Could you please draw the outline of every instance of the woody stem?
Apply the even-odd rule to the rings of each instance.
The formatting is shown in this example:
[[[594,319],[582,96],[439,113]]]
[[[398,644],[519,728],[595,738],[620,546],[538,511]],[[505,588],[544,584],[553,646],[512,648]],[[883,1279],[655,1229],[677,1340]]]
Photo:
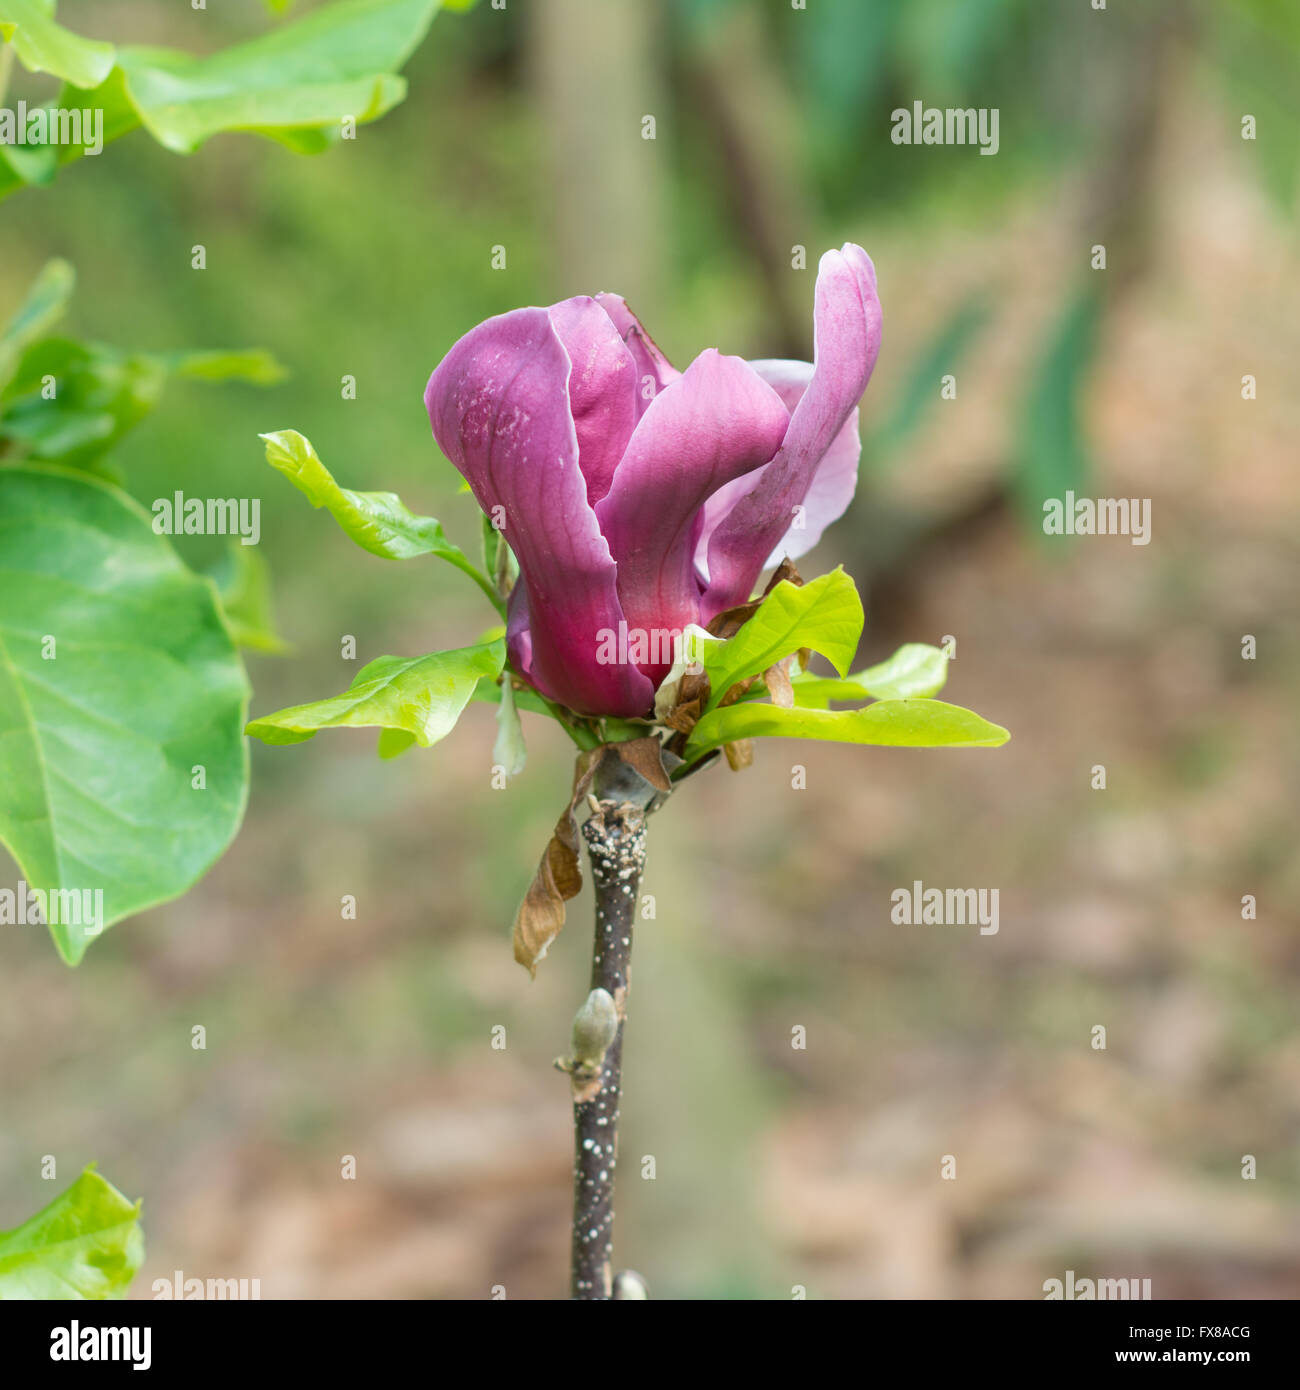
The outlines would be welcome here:
[[[596,1076],[573,1081],[575,1153],[571,1296],[574,1300],[607,1300],[613,1296],[612,1258],[615,1175],[621,1080],[621,1060],[629,982],[634,919],[641,877],[645,866],[645,812],[627,802],[601,801],[582,828],[588,849],[595,892],[595,925],[590,988],[607,990],[618,1010],[618,1029]]]

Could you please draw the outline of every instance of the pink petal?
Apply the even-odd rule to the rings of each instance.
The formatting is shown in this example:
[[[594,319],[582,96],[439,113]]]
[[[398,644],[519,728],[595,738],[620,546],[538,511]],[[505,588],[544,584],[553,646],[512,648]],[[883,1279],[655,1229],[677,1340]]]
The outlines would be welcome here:
[[[643,414],[652,399],[671,382],[681,376],[657,346],[621,296],[602,292],[594,297],[605,311],[628,348],[636,365],[638,411]]]
[[[704,620],[748,598],[765,563],[791,526],[795,507],[806,502],[817,471],[848,422],[868,382],[879,349],[881,320],[874,268],[865,251],[849,242],[840,251],[829,251],[821,258],[815,293],[815,365],[813,374],[795,409],[781,450],[717,524],[710,538],[707,555],[709,583],[702,606]]]
[[[845,513],[855,494],[861,445],[858,430],[858,411],[856,406],[835,438],[817,468],[796,518],[762,566],[763,571],[777,566],[785,556],[795,560],[815,548],[825,529]],[[702,578],[707,582],[707,547],[714,531],[740,498],[753,490],[768,465],[725,485],[705,503],[704,521],[696,551],[696,566]],[[793,412],[812,378],[813,364],[794,360],[767,359],[750,361],[749,366],[775,389],[787,408]]]
[[[596,506],[596,514],[618,568],[618,591],[630,629],[648,634],[679,631],[699,618],[699,586],[694,573],[694,557],[703,504],[719,488],[771,458],[786,432],[790,417],[778,394],[738,357],[724,356],[709,348],[653,399],[637,426],[607,496]],[[671,665],[671,658],[641,666],[657,685]]]
[[[647,713],[654,693],[650,683],[636,668],[598,661],[602,629],[617,632],[624,618],[616,590],[616,569],[588,498],[568,395],[572,364],[546,309],[526,308],[485,321],[458,341],[433,373],[424,397],[437,443],[467,479],[482,509],[504,508],[503,533],[519,561],[531,648],[530,680],[546,695],[582,713],[629,717]],[[512,644],[520,651],[522,639],[517,622]]]
[[[552,325],[573,364],[568,386],[570,406],[578,441],[579,465],[587,483],[587,498],[593,505],[607,493],[614,470],[626,447],[640,413],[637,404],[638,378],[636,362],[606,311],[591,297],[575,297],[552,306],[548,311]]]

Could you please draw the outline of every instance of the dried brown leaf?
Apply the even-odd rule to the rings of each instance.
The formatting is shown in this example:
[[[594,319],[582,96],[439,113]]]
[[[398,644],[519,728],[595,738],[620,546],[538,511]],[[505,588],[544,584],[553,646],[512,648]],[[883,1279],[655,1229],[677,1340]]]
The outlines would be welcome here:
[[[575,776],[571,798],[556,824],[533,880],[517,912],[513,929],[514,958],[535,977],[537,966],[564,925],[566,912],[564,904],[581,890],[582,878],[579,854],[578,827],[574,812],[577,805],[587,794],[606,749],[602,747],[579,754],[575,767]]]
[[[663,745],[657,737],[648,736],[643,738],[619,742],[607,746],[624,764],[632,769],[659,792],[671,792],[672,784],[662,762]]]
[[[763,673],[763,679],[774,706],[784,708],[793,708],[795,702],[791,678],[786,661],[782,660],[767,668]]]

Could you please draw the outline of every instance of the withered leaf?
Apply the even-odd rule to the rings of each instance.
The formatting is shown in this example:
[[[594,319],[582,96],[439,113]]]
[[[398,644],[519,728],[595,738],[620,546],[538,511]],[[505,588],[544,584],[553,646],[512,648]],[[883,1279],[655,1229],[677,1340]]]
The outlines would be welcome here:
[[[567,901],[577,895],[582,885],[577,822],[574,815],[575,808],[587,794],[606,749],[602,747],[580,753],[576,761],[573,789],[570,800],[557,822],[533,880],[517,912],[513,929],[514,958],[535,977],[537,966],[564,925]]]
[[[662,762],[663,745],[657,737],[647,737],[619,742],[607,746],[624,764],[632,769],[656,790],[662,792],[671,792],[672,784]]]
[[[794,693],[790,673],[785,659],[767,668],[763,673],[763,679],[773,704],[782,708],[794,708]]]
[[[765,598],[778,583],[785,581],[801,587],[803,582],[792,560],[785,558],[776,570],[759,598],[734,606],[715,615],[706,628],[711,635],[725,639],[733,636],[756,612]]]
[[[702,708],[702,700],[698,696],[686,702],[679,701],[664,719],[666,725],[678,732],[689,735],[698,721]]]
[[[516,915],[513,930],[514,958],[535,977],[537,966],[564,925],[567,901],[579,894],[582,884],[578,826],[574,812],[596,783],[598,773],[604,771],[600,781],[613,797],[641,802],[645,784],[658,793],[668,794],[673,786],[663,761],[663,747],[658,738],[648,737],[603,745],[578,755],[571,798],[556,824],[535,875]],[[614,776],[620,763],[633,774],[633,778]]]

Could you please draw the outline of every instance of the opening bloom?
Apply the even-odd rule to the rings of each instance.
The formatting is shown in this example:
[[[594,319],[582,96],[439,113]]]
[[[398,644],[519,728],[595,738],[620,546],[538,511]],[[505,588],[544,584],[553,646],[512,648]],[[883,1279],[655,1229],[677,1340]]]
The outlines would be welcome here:
[[[508,603],[508,647],[512,664],[540,693],[587,716],[648,716],[656,689],[671,667],[674,636],[749,598],[764,568],[809,551],[853,499],[859,459],[857,407],[879,352],[881,317],[873,265],[863,249],[850,243],[821,257],[815,291],[814,362],[739,359],[706,349],[681,373],[672,367],[619,295],[579,296],[545,308],[523,308],[484,321],[457,342],[432,374],[424,397],[434,436],[501,530],[519,562],[520,576]]]

